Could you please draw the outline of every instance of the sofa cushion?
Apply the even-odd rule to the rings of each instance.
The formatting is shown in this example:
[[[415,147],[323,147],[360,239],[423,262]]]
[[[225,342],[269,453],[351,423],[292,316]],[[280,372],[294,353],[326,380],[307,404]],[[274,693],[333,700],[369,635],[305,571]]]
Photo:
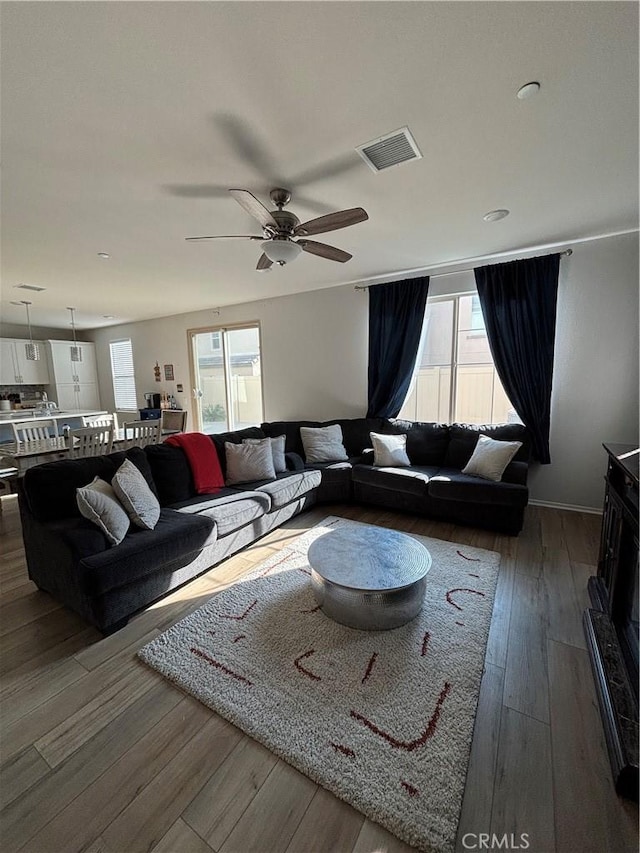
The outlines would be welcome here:
[[[254,490],[246,490],[226,488],[216,494],[210,495],[199,495],[190,501],[179,504],[175,504],[172,508],[185,515],[200,516],[208,518],[216,524],[218,539],[246,525],[269,512],[271,508],[271,502],[268,494]]]
[[[278,436],[268,438],[271,448],[274,470],[276,474],[287,471],[287,464],[285,456],[285,448],[286,436],[283,434]],[[264,440],[260,439],[244,438],[242,444],[256,444]]]
[[[444,464],[450,438],[449,426],[445,424],[426,422],[417,422],[399,419],[390,419],[382,431],[394,434],[407,434],[407,453],[412,465],[435,466]]]
[[[520,424],[481,425],[459,424],[452,424],[449,428],[450,438],[444,465],[448,468],[454,468],[461,471],[469,461],[477,443],[478,438],[481,433],[496,440],[522,442],[522,446],[515,455],[514,460],[525,462],[529,461],[530,451],[528,432],[525,426]]]
[[[193,554],[216,540],[216,533],[213,521],[205,516],[187,516],[169,509],[163,509],[155,529],[151,531],[132,528],[119,545],[83,559],[79,562],[79,582],[85,594],[94,597],[136,581],[150,574],[160,571],[166,566],[176,563],[186,565],[193,559]]]
[[[428,492],[431,497],[436,499],[521,507],[526,506],[528,498],[528,490],[525,486],[504,482],[494,482],[471,475],[463,474],[459,470],[442,468],[430,481],[428,487]]]
[[[181,448],[162,443],[145,446],[145,451],[153,477],[161,506],[168,506],[179,501],[186,500],[195,494],[195,486],[191,470],[186,455]]]
[[[342,428],[337,424],[316,428],[308,427],[301,427],[300,430],[306,463],[318,463],[338,461],[347,461],[348,456],[343,443]]]
[[[344,447],[349,458],[360,455],[364,448],[371,447],[370,432],[384,432],[387,421],[383,418],[355,418],[351,419],[335,419],[323,422],[315,421],[280,421],[261,424],[266,435],[273,436],[284,434],[286,438],[285,452],[294,452],[304,457],[304,450],[300,434],[300,427],[323,427],[337,424],[341,427]]]
[[[80,513],[100,529],[112,546],[118,545],[125,538],[130,526],[130,518],[111,485],[96,475],[91,483],[76,490],[77,502]]]
[[[111,484],[116,496],[122,505],[131,521],[137,526],[146,529],[154,529],[160,515],[160,505],[157,497],[151,490],[140,471],[128,458],[123,462],[114,475]]]
[[[509,442],[496,440],[482,434],[478,438],[475,449],[469,461],[462,470],[462,473],[473,475],[496,482],[500,482],[506,468],[522,445],[520,441]]]
[[[407,438],[406,434],[381,434],[372,432],[370,435],[373,446],[374,455],[374,459],[373,463],[374,467],[409,467],[411,463],[406,451]]]
[[[409,493],[420,496],[427,495],[427,487],[432,477],[439,473],[439,468],[430,466],[413,466],[409,468],[380,468],[365,464],[355,464],[353,468],[352,476],[354,481],[364,485],[382,488],[390,490]]]
[[[232,485],[248,483],[256,480],[275,478],[275,472],[270,438],[255,439],[255,443],[241,443],[225,442],[226,472],[226,485]]]
[[[97,476],[110,483],[116,471],[125,459],[130,459],[142,473],[153,492],[156,493],[152,472],[143,449],[135,447],[124,451],[119,451],[108,455],[75,459],[64,459],[36,466],[27,470],[22,482],[23,494],[34,517],[41,522],[81,516],[76,501],[76,489],[86,486]]]
[[[226,462],[225,443],[242,444],[244,439],[263,439],[267,436],[262,429],[257,427],[249,427],[244,429],[235,431],[220,433],[211,435],[211,438],[216,448],[223,475],[226,479]]]
[[[278,509],[301,497],[320,485],[322,476],[319,470],[306,470],[302,472],[290,472],[282,474],[270,482],[254,487],[256,491],[263,492],[271,498],[271,509]]]

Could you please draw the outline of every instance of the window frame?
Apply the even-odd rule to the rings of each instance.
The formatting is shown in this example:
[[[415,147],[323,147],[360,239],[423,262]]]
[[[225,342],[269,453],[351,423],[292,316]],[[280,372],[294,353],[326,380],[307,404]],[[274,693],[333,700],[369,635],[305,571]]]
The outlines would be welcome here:
[[[446,363],[439,362],[423,366],[421,356],[420,363],[416,362],[416,366],[407,399],[415,388],[414,384],[420,371],[424,367],[441,367],[450,368],[451,375],[449,385],[448,424],[457,423],[456,415],[458,384],[458,371],[461,366],[485,365],[492,364],[493,372],[491,387],[491,408],[493,403],[496,379],[500,382],[492,356],[490,362],[459,362],[460,312],[460,300],[466,297],[472,297],[472,320],[473,324],[473,298],[479,299],[476,287],[467,290],[428,296],[425,308],[425,333],[424,344],[426,345],[427,324],[426,311],[430,304],[448,302],[452,302],[452,324],[450,361]],[[475,337],[486,336],[486,328],[483,321],[483,329],[461,330]]]
[[[111,375],[114,400],[114,410],[129,411],[134,412],[138,410],[138,404],[132,339],[130,337],[111,340],[109,342]],[[130,358],[131,366],[131,372],[127,373],[117,374],[114,363],[114,346],[128,344],[128,354]],[[120,404],[124,401],[119,399],[118,380],[130,380],[127,403],[131,402],[131,393],[132,391],[133,406]]]

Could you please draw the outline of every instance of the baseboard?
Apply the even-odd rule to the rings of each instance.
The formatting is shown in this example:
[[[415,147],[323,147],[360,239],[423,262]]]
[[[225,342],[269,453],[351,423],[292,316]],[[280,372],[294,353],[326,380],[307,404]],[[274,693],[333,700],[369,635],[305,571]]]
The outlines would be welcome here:
[[[598,515],[602,515],[603,511],[602,508],[597,508],[575,505],[536,500],[529,500],[529,505],[539,506],[551,508]]]

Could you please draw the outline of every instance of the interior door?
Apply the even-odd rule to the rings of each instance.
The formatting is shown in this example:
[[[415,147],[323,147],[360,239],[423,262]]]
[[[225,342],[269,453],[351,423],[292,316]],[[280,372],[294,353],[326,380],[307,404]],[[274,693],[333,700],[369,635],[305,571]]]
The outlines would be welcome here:
[[[259,326],[252,325],[191,332],[194,406],[197,430],[210,434],[218,433],[261,424],[263,417],[262,382]]]

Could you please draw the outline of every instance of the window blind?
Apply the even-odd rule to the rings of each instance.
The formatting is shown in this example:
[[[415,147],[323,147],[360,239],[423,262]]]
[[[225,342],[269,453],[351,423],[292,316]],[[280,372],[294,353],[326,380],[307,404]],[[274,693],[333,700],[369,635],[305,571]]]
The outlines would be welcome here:
[[[110,342],[110,353],[115,405],[116,409],[136,411],[137,407],[137,401],[133,360],[132,344],[130,339]]]

